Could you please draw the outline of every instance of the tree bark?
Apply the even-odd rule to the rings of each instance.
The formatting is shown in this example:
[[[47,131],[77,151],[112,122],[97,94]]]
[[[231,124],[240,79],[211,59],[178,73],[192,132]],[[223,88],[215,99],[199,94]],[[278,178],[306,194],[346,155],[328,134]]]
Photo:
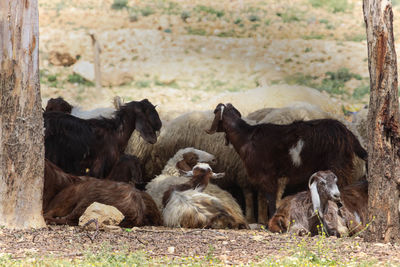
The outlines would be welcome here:
[[[400,154],[398,84],[397,77],[397,63],[393,33],[393,15],[391,2],[387,0],[363,0],[364,18],[366,25],[370,79],[370,104],[368,116],[368,163],[369,199],[368,203],[370,224],[366,236],[367,241],[376,241],[392,242],[400,240],[399,204]]]
[[[43,122],[41,103],[39,77],[38,44],[38,0],[0,0],[0,7],[0,137],[0,224],[8,228],[15,228],[19,229],[44,227],[45,223],[42,214],[42,199],[44,167]]]

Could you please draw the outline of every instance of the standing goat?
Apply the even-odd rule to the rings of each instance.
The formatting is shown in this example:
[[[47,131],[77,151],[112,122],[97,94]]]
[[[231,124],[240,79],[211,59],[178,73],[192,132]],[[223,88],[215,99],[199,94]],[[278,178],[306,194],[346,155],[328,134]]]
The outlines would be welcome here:
[[[341,187],[351,183],[352,179],[353,161],[354,154],[363,159],[367,160],[367,152],[363,149],[355,136],[339,120],[325,119],[306,121],[296,121],[287,125],[264,124],[250,125],[241,119],[241,113],[230,104],[219,104],[214,111],[215,116],[211,126],[207,133],[224,132],[226,145],[231,143],[244,163],[251,184],[258,187],[268,201],[268,207],[269,219],[275,212],[275,206],[278,188],[278,179],[285,176],[288,180],[288,186],[297,187],[305,186],[310,175],[321,169],[330,169],[339,177],[339,186]],[[263,217],[268,217],[265,210],[259,207],[259,212],[263,212]]]
[[[171,227],[200,228],[248,228],[247,223],[240,218],[237,218],[231,208],[226,205],[221,200],[203,192],[207,186],[211,178],[220,178],[224,176],[224,173],[215,174],[207,163],[199,163],[194,166],[193,170],[186,174],[192,178],[185,183],[171,186],[164,194],[163,199],[163,216],[165,225]]]
[[[86,173],[86,169],[89,169],[89,175],[100,178],[106,177],[125,149],[132,132],[137,129],[146,142],[153,144],[157,141],[156,131],[159,131],[161,127],[161,121],[155,108],[146,98],[140,102],[134,101],[128,103],[120,107],[115,113],[114,117],[110,119],[102,118],[84,120],[64,113],[56,112],[44,112],[45,132],[45,157],[54,163],[66,172],[78,175],[82,175]]]
[[[309,180],[309,191],[300,192],[293,196],[290,196],[282,200],[282,202],[276,213],[271,219],[268,226],[270,231],[275,232],[281,232],[288,231],[302,235],[310,232],[313,235],[323,231],[330,235],[338,235],[335,228],[332,229],[326,222],[324,217],[328,210],[328,201],[340,202],[340,193],[336,183],[337,181],[337,177],[332,171],[320,171],[313,174]],[[322,225],[322,229],[318,229],[319,225]]]

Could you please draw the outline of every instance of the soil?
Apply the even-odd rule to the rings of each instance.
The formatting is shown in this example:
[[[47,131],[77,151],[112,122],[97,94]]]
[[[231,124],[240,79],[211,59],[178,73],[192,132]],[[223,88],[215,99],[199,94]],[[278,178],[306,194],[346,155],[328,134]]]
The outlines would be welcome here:
[[[287,234],[273,234],[263,230],[222,230],[200,229],[173,229],[162,227],[148,227],[134,228],[129,232],[120,228],[116,228],[111,231],[87,231],[77,227],[63,226],[48,226],[50,227],[37,230],[12,230],[0,229],[0,254],[11,254],[13,258],[20,258],[32,256],[51,256],[59,258],[70,258],[82,257],[87,251],[98,252],[106,247],[114,252],[125,251],[133,252],[138,250],[145,251],[148,257],[160,257],[165,256],[169,258],[190,257],[211,257],[219,260],[226,264],[240,264],[259,261],[264,258],[276,259],[293,256],[306,252],[323,253],[324,257],[342,262],[356,261],[375,261],[378,267],[380,263],[389,261],[394,264],[400,264],[400,246],[396,245],[364,242],[360,237],[339,239],[335,237],[323,238],[323,244],[320,236],[310,237],[298,237]]]

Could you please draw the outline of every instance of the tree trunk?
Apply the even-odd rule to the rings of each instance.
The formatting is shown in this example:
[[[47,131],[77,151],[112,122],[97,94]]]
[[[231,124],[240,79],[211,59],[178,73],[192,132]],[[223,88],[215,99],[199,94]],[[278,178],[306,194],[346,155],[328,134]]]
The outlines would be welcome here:
[[[393,16],[391,2],[387,0],[363,0],[363,8],[367,34],[370,81],[370,104],[368,118],[368,162],[369,200],[368,204],[370,225],[366,235],[367,241],[376,241],[392,242],[400,240],[399,203],[400,161],[399,112],[397,70],[397,64],[393,33]]]
[[[8,0],[0,0],[0,131],[0,225],[10,228],[36,228],[45,226],[42,214],[42,199],[44,168],[43,123],[40,92],[38,50],[38,11],[37,0],[26,0],[22,1]]]

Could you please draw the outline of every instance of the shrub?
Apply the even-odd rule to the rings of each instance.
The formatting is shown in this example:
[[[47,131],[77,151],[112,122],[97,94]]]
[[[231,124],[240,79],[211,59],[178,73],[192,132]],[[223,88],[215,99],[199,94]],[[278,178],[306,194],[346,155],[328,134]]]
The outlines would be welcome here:
[[[112,3],[111,8],[116,10],[120,10],[124,8],[127,8],[128,0],[114,0],[113,5]]]

